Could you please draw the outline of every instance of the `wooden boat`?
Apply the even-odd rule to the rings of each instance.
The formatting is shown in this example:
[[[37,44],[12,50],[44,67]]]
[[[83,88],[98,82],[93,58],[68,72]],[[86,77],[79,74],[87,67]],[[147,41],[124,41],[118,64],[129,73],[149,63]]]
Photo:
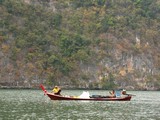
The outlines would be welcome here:
[[[42,84],[41,86],[40,84],[41,89],[43,90],[45,95],[46,95],[52,100],[69,100],[67,101],[71,100],[84,101],[130,101],[132,97],[132,95],[129,95],[125,97],[114,97],[106,96],[96,95],[90,96],[87,98],[78,97],[74,96],[68,96],[56,95],[53,93],[51,93],[47,92],[47,91]]]

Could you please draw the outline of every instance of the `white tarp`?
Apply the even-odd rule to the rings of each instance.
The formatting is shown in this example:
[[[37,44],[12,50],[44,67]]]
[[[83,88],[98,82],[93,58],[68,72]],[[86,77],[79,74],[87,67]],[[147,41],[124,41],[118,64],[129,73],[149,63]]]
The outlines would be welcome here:
[[[88,91],[87,91],[83,91],[83,93],[78,97],[81,98],[91,98],[89,97],[90,95]]]

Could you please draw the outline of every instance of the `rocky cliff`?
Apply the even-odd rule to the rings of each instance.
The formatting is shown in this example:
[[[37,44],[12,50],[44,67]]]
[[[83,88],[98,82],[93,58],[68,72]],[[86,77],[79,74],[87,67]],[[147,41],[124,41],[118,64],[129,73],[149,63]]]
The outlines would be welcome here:
[[[58,85],[68,88],[78,88],[101,89],[124,88],[134,90],[160,90],[160,35],[160,4],[159,0],[100,0],[88,1],[84,0],[78,1],[64,0],[66,1],[58,0],[2,0],[0,6],[1,16],[0,27],[0,87],[10,87],[37,88],[41,82],[49,86]]]

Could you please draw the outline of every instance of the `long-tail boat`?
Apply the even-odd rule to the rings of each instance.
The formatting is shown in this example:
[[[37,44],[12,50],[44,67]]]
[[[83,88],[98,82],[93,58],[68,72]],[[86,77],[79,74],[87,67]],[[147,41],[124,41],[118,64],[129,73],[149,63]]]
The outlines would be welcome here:
[[[114,97],[110,96],[95,95],[89,96],[90,95],[84,96],[85,95],[77,96],[73,96],[61,95],[57,95],[51,92],[49,92],[45,89],[43,85],[41,84],[40,86],[44,93],[44,95],[46,95],[52,100],[66,100],[70,101],[68,100],[83,101],[130,101],[132,97],[132,96],[131,94],[127,94],[124,98],[124,95],[123,97],[119,95],[118,97],[118,95]]]

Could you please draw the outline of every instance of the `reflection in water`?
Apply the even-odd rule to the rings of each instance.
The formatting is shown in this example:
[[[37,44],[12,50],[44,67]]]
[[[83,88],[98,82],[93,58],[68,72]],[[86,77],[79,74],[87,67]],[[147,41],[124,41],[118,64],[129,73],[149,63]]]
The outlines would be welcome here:
[[[134,94],[136,94],[136,96],[130,101],[125,102],[125,101],[118,102],[118,101],[114,102],[110,101],[103,101],[99,102],[97,101],[52,101],[46,96],[44,96],[42,91],[38,90],[0,90],[0,120],[35,120],[158,120],[160,117],[160,113],[159,115],[160,109],[160,99],[156,99],[160,97],[160,92],[157,91],[153,92],[154,91],[150,92],[144,91],[146,92],[130,91]],[[64,94],[79,95],[83,92],[82,91],[75,91],[64,91],[63,95]],[[98,94],[100,93],[105,95],[107,91],[90,91],[90,93]]]

